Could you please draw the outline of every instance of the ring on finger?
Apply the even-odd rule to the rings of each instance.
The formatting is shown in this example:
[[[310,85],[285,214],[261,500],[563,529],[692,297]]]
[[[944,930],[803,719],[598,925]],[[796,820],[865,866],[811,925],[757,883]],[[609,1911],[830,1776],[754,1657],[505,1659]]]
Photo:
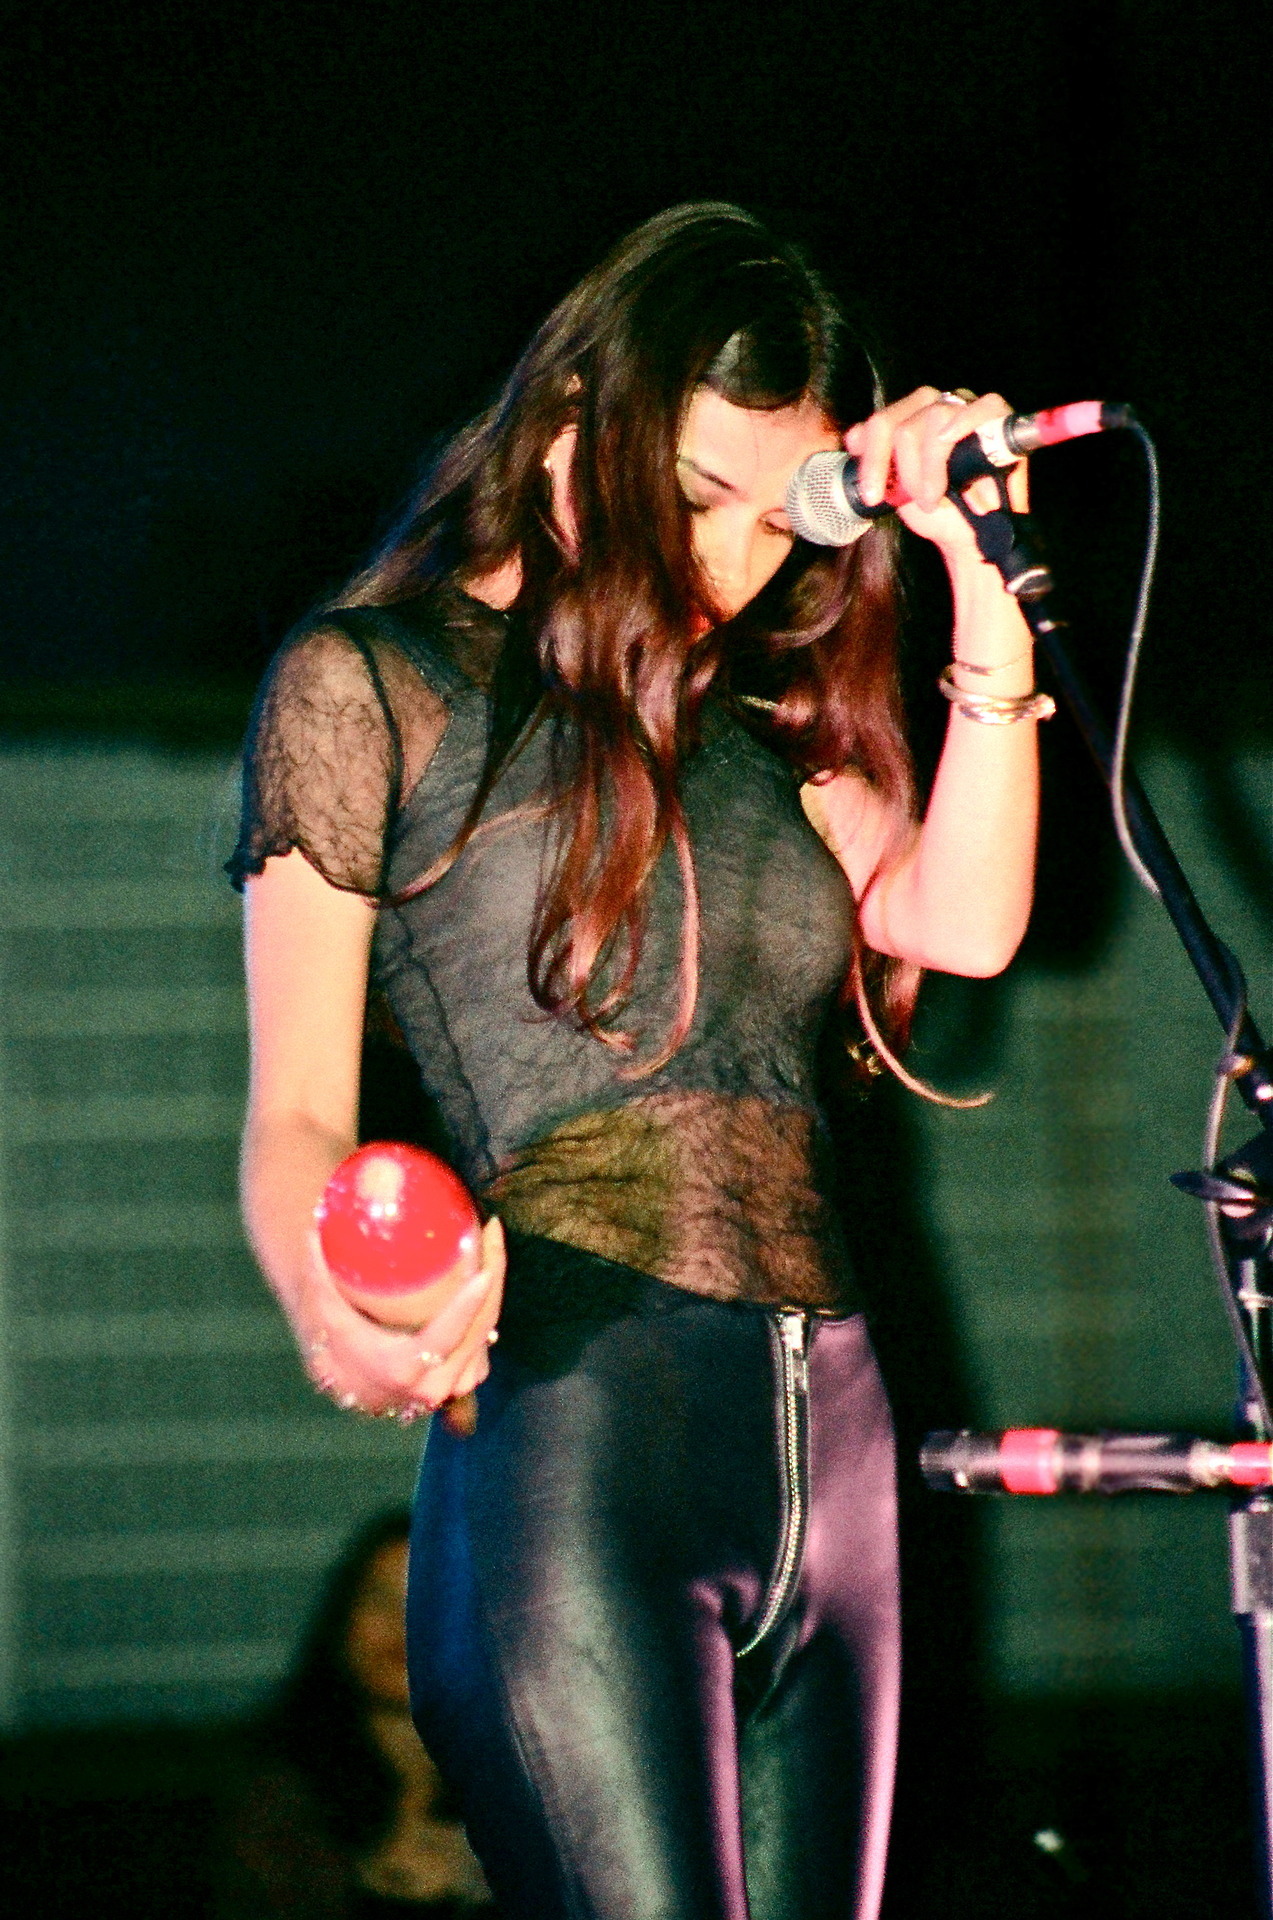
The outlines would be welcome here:
[[[963,388],[954,390],[942,390],[938,395],[938,401],[954,405],[966,406],[976,399],[976,395],[969,389]]]

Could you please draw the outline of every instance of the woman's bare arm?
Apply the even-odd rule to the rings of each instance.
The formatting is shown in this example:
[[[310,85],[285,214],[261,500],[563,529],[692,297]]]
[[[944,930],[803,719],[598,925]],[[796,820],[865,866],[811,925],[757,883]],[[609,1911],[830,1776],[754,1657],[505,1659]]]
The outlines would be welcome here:
[[[892,814],[864,779],[850,772],[801,790],[806,813],[842,866],[861,904],[863,937],[871,948],[937,970],[972,976],[992,975],[1008,965],[1026,928],[1032,899],[1038,800],[1036,724],[1028,721],[992,727],[968,720],[952,706],[945,746],[922,826]],[[995,575],[985,584],[975,578],[964,584],[957,635],[990,654],[990,632],[1003,620],[1003,589]],[[1020,687],[1006,671],[994,683],[996,694],[1029,691],[1031,677]],[[1022,621],[1014,603],[1006,611]]]
[[[979,977],[999,972],[1009,963],[1025,931],[1032,899],[1038,804],[1037,724],[1030,720],[994,726],[971,720],[952,706],[945,745],[923,823],[917,826],[894,817],[864,780],[850,772],[802,790],[806,812],[842,865],[861,904],[863,937],[872,948],[936,970]],[[868,500],[881,498],[891,458],[915,503],[899,509],[904,523],[939,546],[947,566],[954,605],[953,659],[993,670],[987,675],[954,674],[969,691],[1013,697],[1034,687],[1031,635],[995,568],[982,561],[967,523],[944,494],[948,448],[983,420],[1008,411],[1000,396],[990,395],[964,409],[941,404],[932,389],[924,389],[852,431],[845,443],[859,457],[861,490]],[[993,483],[981,482],[968,495],[977,511],[994,504]],[[1024,469],[1015,470],[1009,482],[1018,509],[1026,504]]]
[[[377,1412],[432,1405],[466,1392],[486,1374],[487,1333],[498,1315],[503,1268],[502,1242],[497,1221],[488,1225],[482,1276],[437,1320],[415,1335],[390,1331],[360,1314],[343,1299],[322,1262],[313,1227],[313,1208],[331,1171],[356,1145],[360,1064],[369,953],[376,908],[361,896],[332,887],[299,852],[267,860],[263,872],[246,883],[245,936],[252,1060],[242,1162],[243,1205],[248,1232],[263,1270],[291,1321],[307,1366],[316,1380],[339,1399]],[[421,1365],[422,1353],[446,1355],[441,1365]]]

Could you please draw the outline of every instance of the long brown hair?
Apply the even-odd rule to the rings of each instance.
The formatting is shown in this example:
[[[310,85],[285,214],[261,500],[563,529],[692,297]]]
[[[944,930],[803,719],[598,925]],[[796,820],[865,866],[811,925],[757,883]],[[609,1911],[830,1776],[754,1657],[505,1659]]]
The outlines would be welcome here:
[[[445,579],[477,581],[517,558],[522,576],[497,677],[486,769],[463,829],[448,853],[407,891],[417,892],[447,871],[477,829],[499,772],[535,725],[552,723],[556,777],[546,809],[556,823],[555,851],[536,906],[528,957],[530,988],[540,1007],[626,1052],[635,1040],[620,1024],[640,959],[649,885],[658,859],[670,842],[680,865],[685,903],[679,1012],[655,1054],[625,1072],[653,1072],[682,1044],[694,1017],[699,914],[692,855],[678,790],[678,768],[697,739],[702,702],[711,686],[749,698],[748,719],[807,777],[855,766],[904,817],[913,810],[913,779],[897,691],[895,555],[891,531],[876,526],[848,550],[815,549],[798,542],[774,580],[738,618],[721,621],[693,559],[690,512],[675,469],[687,405],[701,386],[744,408],[774,410],[810,400],[841,426],[865,416],[878,401],[874,372],[824,283],[797,251],[736,206],[705,202],[674,208],[641,225],[571,291],[540,327],[493,406],[455,437],[384,551],[345,595],[345,604],[387,604],[413,598]],[[859,939],[854,964],[874,993],[885,1034],[904,1041],[919,976],[865,951]],[[578,538],[567,548],[554,521],[545,456],[564,426],[578,428],[570,485]]]

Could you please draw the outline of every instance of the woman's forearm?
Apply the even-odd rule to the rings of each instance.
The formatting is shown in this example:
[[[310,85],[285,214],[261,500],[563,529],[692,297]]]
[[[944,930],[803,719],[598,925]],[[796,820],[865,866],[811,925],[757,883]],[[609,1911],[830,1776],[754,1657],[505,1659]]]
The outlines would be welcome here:
[[[368,957],[375,910],[369,901],[330,886],[300,852],[270,859],[246,887],[245,948],[252,1053],[251,1086],[240,1169],[244,1215],[251,1242],[267,1279],[292,1318],[311,1269],[312,1209],[333,1168],[356,1146],[359,1078]]]
[[[1000,726],[968,718],[952,704],[946,740],[924,820],[907,853],[864,895],[862,933],[871,946],[938,970],[981,977],[1007,966],[1024,933],[1032,899],[1038,807],[1037,723],[1027,719]],[[1034,685],[1031,637],[1016,602],[1006,593],[996,571],[976,558],[964,558],[953,570],[955,683],[971,693],[1014,696],[1030,692]],[[975,675],[959,662],[993,670]]]
[[[292,1313],[310,1267],[310,1244],[314,1206],[333,1170],[357,1145],[354,1135],[337,1131],[303,1114],[283,1114],[249,1118],[244,1134],[241,1170],[243,1211],[249,1238],[260,1266],[286,1312]]]

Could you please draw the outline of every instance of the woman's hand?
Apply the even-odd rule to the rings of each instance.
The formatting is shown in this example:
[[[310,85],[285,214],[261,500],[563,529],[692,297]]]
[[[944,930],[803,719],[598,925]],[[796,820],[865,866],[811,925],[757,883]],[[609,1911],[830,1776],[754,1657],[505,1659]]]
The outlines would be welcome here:
[[[909,502],[897,509],[899,519],[913,531],[937,545],[951,566],[967,559],[980,560],[973,532],[958,509],[946,496],[949,484],[947,466],[951,448],[979,427],[1012,411],[999,394],[988,394],[966,401],[924,386],[851,428],[844,436],[845,449],[859,460],[858,486],[865,502],[872,505],[884,500],[893,468],[901,490],[910,496]],[[983,477],[966,489],[963,496],[977,514],[995,510],[999,504],[996,482]],[[1007,472],[1009,496],[1015,511],[1024,512],[1029,504],[1025,462],[1020,462]]]
[[[483,1228],[481,1268],[430,1321],[410,1332],[384,1326],[355,1309],[342,1296],[322,1256],[316,1230],[310,1239],[308,1271],[292,1305],[293,1327],[308,1371],[317,1386],[346,1409],[397,1417],[405,1423],[451,1403],[454,1407],[453,1426],[471,1432],[472,1409],[462,1404],[489,1372],[488,1355],[501,1304],[506,1261],[502,1226],[494,1217]]]

